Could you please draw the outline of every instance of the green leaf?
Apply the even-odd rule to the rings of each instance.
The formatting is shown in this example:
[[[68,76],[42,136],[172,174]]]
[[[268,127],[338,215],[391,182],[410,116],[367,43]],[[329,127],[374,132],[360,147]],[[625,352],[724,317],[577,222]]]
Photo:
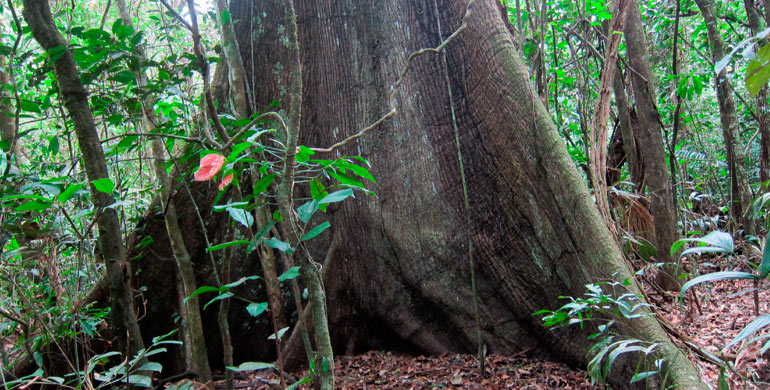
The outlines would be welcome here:
[[[682,301],[687,290],[693,286],[701,283],[714,281],[736,279],[748,279],[753,280],[759,278],[755,275],[747,272],[731,271],[723,271],[719,272],[711,273],[699,276],[689,281],[682,286],[680,296],[680,301]]]
[[[22,111],[27,112],[31,112],[39,114],[41,113],[40,104],[36,102],[24,99],[25,100],[20,100],[20,107]]]
[[[724,367],[720,367],[720,372],[718,380],[718,390],[730,390],[729,384],[726,378],[726,374],[725,369]]]
[[[682,253],[681,258],[687,254],[696,253],[716,252],[723,253],[734,253],[734,242],[732,237],[729,233],[718,231],[714,231],[701,238],[688,238],[679,240],[676,242],[695,242],[705,246],[691,248]]]
[[[770,46],[765,45],[757,54],[755,58],[750,61],[747,67],[746,76],[746,85],[747,89],[752,96],[756,96],[761,89],[770,79]]]
[[[766,237],[764,245],[763,252],[762,260],[760,264],[760,279],[766,278],[770,272],[770,233],[769,231]]]
[[[340,183],[351,186],[360,188],[364,188],[363,183],[351,177],[340,172],[336,172],[336,171],[332,169],[328,169],[326,172],[331,176],[338,180]]]
[[[147,362],[143,364],[136,370],[141,371],[148,371],[161,372],[163,367],[162,366],[162,365],[156,362]]]
[[[289,243],[280,240],[275,237],[273,237],[268,240],[264,240],[265,244],[272,248],[277,249],[280,251],[284,252],[291,253],[291,247]]]
[[[64,203],[71,199],[71,198],[75,196],[75,195],[83,186],[83,184],[72,184],[74,185],[69,185],[66,189],[57,196],[57,198],[60,203]]]
[[[252,371],[266,369],[271,368],[275,368],[275,364],[260,362],[245,362],[240,365],[236,367],[228,366],[227,369],[233,371],[237,372],[244,371]]]
[[[230,292],[223,292],[225,293],[220,294],[212,299],[204,305],[203,309],[205,310],[209,305],[217,301],[227,299],[233,296],[234,296],[234,294]]]
[[[128,70],[124,70],[114,74],[108,78],[109,80],[124,84],[135,84],[136,82],[134,73]]]
[[[57,60],[66,52],[67,48],[64,46],[56,46],[47,50],[47,54],[53,62],[59,61]]]
[[[343,190],[337,191],[326,196],[317,202],[320,204],[325,204],[335,202],[339,202],[344,200],[353,195],[353,190],[350,188],[348,188]]]
[[[99,191],[104,193],[111,194],[114,190],[115,186],[112,180],[108,178],[98,179],[93,181],[92,184],[94,185],[95,189]]]
[[[190,296],[186,297],[183,301],[185,303],[191,298],[203,293],[210,292],[220,292],[219,288],[211,286],[201,286],[190,295]]]
[[[250,213],[243,209],[237,208],[229,207],[226,209],[232,218],[243,225],[247,228],[250,228],[254,221],[253,217]]]
[[[329,194],[318,178],[314,178],[309,184],[310,189],[311,193],[311,199],[318,200]]]
[[[252,144],[248,142],[244,142],[236,144],[232,147],[232,151],[230,154],[227,158],[227,161],[236,161],[242,152],[249,148]]]
[[[300,219],[303,223],[307,223],[311,219],[313,214],[319,209],[318,201],[313,200],[304,204],[298,208],[297,212]]]
[[[361,166],[350,163],[342,160],[338,160],[332,165],[339,168],[348,169],[355,173],[355,174],[373,182],[377,182],[376,181],[369,171],[365,168]]]
[[[276,177],[275,173],[269,175],[262,178],[255,184],[253,194],[255,197],[260,194],[264,192],[272,183]]]
[[[306,384],[311,382],[311,378],[308,376],[303,378],[291,385],[286,388],[286,390],[294,390],[298,386],[302,384]]]
[[[250,280],[261,279],[260,277],[256,275],[252,275],[252,276],[243,277],[237,281],[224,285],[220,288],[220,291],[225,291],[231,288],[236,287],[244,283],[245,282]]]
[[[290,280],[295,278],[300,275],[299,274],[300,266],[294,266],[289,269],[282,274],[282,275],[278,276],[277,280],[282,282],[288,280]]]
[[[222,11],[221,18],[223,23],[227,24],[228,23],[231,21],[231,16],[229,10],[225,9],[223,10]]]
[[[33,200],[22,204],[15,208],[15,211],[39,211],[47,209],[51,207],[50,203],[35,201],[37,200]]]
[[[329,222],[325,222],[317,226],[305,234],[301,239],[301,241],[305,241],[314,238],[325,230],[330,227],[330,223]]]
[[[136,374],[132,374],[127,378],[129,383],[135,385],[135,386],[146,387],[150,388],[152,384],[152,379],[148,376]],[[125,377],[120,382],[126,382]]]
[[[279,340],[281,339],[284,334],[288,331],[289,327],[286,327],[281,329],[277,332],[277,336]],[[268,337],[268,340],[272,340],[276,338],[276,334],[273,334]]]
[[[654,371],[649,371],[638,373],[632,376],[629,383],[634,383],[638,381],[643,380],[649,377],[659,373],[660,372],[656,370]]]
[[[249,304],[246,308],[247,312],[253,317],[257,317],[265,311],[266,311],[268,307],[268,303],[267,302],[264,302],[260,303],[253,303]]]
[[[727,350],[731,346],[741,342],[751,336],[758,331],[766,326],[770,325],[770,315],[766,314],[758,317],[751,322],[742,329],[737,336],[726,345],[722,350],[723,351]]]
[[[238,245],[247,245],[251,244],[251,241],[245,240],[236,240],[234,241],[228,242],[213,246],[206,248],[206,252],[211,252],[223,249],[231,246]]]

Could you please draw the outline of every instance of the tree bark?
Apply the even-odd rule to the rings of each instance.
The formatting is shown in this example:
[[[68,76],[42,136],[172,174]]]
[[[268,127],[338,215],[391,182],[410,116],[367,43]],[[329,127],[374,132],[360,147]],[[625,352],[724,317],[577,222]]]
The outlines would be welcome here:
[[[672,197],[670,177],[666,166],[665,149],[662,134],[662,125],[655,101],[656,97],[654,79],[650,67],[648,50],[638,2],[633,0],[629,5],[625,33],[627,53],[640,128],[639,136],[641,143],[637,146],[642,149],[642,159],[646,169],[646,177],[649,190],[650,204],[655,226],[655,245],[657,252],[657,260],[666,263],[655,279],[662,289],[677,292],[681,284],[676,275],[676,268],[669,253],[671,247],[678,237]]]
[[[766,183],[770,178],[770,108],[768,105],[768,90],[767,86],[763,86],[757,96],[757,108],[758,124],[760,136],[760,181],[766,190]],[[764,29],[765,25],[764,21],[760,16],[754,0],[744,0],[744,4],[748,18],[750,27],[754,35],[758,34]],[[757,43],[757,47],[755,51],[758,52],[760,48],[768,43],[766,38]]]
[[[331,345],[336,352],[354,353],[372,349],[396,349],[435,354],[475,350],[477,344],[467,254],[469,230],[477,261],[482,335],[490,352],[508,354],[526,351],[532,356],[548,357],[574,364],[586,364],[592,329],[565,328],[553,331],[544,328],[532,312],[562,306],[559,296],[582,296],[587,282],[634,279],[600,217],[547,112],[528,80],[528,73],[518,55],[503,8],[494,0],[475,0],[467,28],[446,47],[446,66],[442,57],[431,53],[418,57],[396,95],[397,115],[363,137],[319,158],[358,154],[370,160],[377,183],[371,187],[378,197],[363,197],[330,206],[325,216],[333,227],[307,243],[312,258],[322,259]],[[388,112],[388,96],[410,53],[426,47],[434,47],[458,28],[467,4],[464,0],[356,2],[296,0],[303,83],[300,145],[326,147],[354,134]],[[234,0],[230,6],[247,73],[253,80],[256,110],[263,111],[273,100],[279,99],[283,108],[289,101],[291,50],[281,44],[278,26],[286,19],[281,0],[252,1]],[[670,341],[654,318],[618,319],[619,331],[627,336],[661,343],[660,355],[666,355],[668,380],[686,389],[705,388],[694,368]],[[225,224],[207,208],[216,192],[212,185],[198,184],[192,187],[212,241]],[[467,171],[471,221],[467,226],[447,85],[443,68],[448,73],[463,160]],[[246,348],[258,332],[273,333],[261,322],[258,329],[243,333],[244,321],[232,322],[238,347],[235,354],[252,361],[265,347]],[[617,388],[628,388],[637,360],[616,361],[611,381]],[[186,236],[193,258],[204,257],[199,223]],[[150,302],[161,292],[151,281],[158,271],[144,271]],[[153,252],[167,253],[156,244],[140,249],[146,254],[142,264],[162,265],[153,261]],[[305,361],[300,343],[288,342],[296,364]],[[142,234],[164,234],[150,221]],[[236,293],[263,294],[265,290],[245,288]],[[175,199],[189,206],[188,194],[181,193]],[[253,265],[232,270],[250,275]],[[293,192],[298,197],[306,191],[300,184]],[[436,15],[440,18],[442,34],[437,30]],[[628,291],[639,294],[638,288],[632,284]]]
[[[64,105],[72,119],[90,186],[90,192],[98,218],[99,243],[107,268],[112,324],[120,345],[127,345],[120,351],[128,351],[129,357],[144,347],[141,332],[136,317],[131,279],[133,275],[130,264],[127,260],[117,213],[114,208],[109,207],[114,201],[112,195],[97,190],[93,183],[97,180],[109,178],[105,159],[88,101],[88,94],[81,81],[70,44],[66,42],[53,21],[49,5],[46,0],[25,0],[23,15],[34,37],[46,52],[59,47],[67,48],[54,63],[54,71]]]
[[[733,89],[727,77],[727,70],[723,69],[716,75],[715,79],[722,131],[730,180],[731,193],[729,205],[730,214],[733,220],[742,225],[747,232],[753,231],[750,221],[744,214],[745,208],[750,203],[750,192],[743,173],[743,165],[744,161],[743,154],[740,149],[733,94]],[[725,43],[718,28],[713,2],[709,0],[695,0],[696,4],[700,10],[707,28],[708,39],[712,49],[712,60],[715,64],[725,56]]]
[[[592,122],[592,130],[589,137],[590,145],[591,179],[598,208],[605,224],[613,235],[617,236],[617,230],[611,216],[607,190],[609,185],[606,181],[607,169],[608,125],[610,106],[613,84],[615,80],[616,64],[618,60],[618,50],[621,40],[620,32],[624,29],[626,0],[615,0],[614,7],[612,25],[609,32],[604,65],[602,71],[598,97]]]

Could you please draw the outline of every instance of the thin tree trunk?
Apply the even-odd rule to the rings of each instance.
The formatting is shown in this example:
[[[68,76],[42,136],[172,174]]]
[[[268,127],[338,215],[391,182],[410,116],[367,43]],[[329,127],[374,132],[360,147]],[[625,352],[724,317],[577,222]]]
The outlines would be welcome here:
[[[99,244],[107,267],[112,323],[119,338],[119,344],[128,344],[122,349],[132,355],[145,347],[143,342],[134,307],[134,296],[130,281],[133,274],[130,264],[127,260],[117,213],[114,208],[109,207],[114,201],[112,195],[98,191],[94,185],[94,181],[109,178],[106,162],[91,110],[88,104],[88,94],[82,83],[75,63],[72,49],[68,49],[54,62],[54,70],[64,104],[73,122],[81,151],[93,201],[98,217]],[[34,37],[44,49],[48,51],[57,47],[71,47],[69,43],[65,41],[53,20],[48,2],[44,0],[24,0],[24,16]]]
[[[768,104],[768,90],[767,86],[763,86],[757,96],[757,108],[758,124],[760,136],[760,181],[765,190],[770,177],[770,108]],[[744,0],[745,7],[752,33],[756,35],[764,29],[765,25],[764,21],[760,16],[754,0]],[[759,52],[759,47],[768,44],[767,40],[763,39],[758,43],[756,52]],[[766,4],[765,7],[770,13],[770,8]]]
[[[655,103],[656,96],[653,75],[650,68],[648,50],[638,1],[632,0],[629,4],[625,33],[628,60],[631,71],[632,83],[640,126],[639,138],[642,144],[637,146],[643,149],[643,160],[646,170],[651,208],[655,226],[655,245],[657,252],[657,260],[666,263],[656,277],[656,281],[663,289],[677,292],[681,284],[676,274],[677,270],[669,253],[670,249],[677,238],[677,228],[671,193],[671,183],[666,165],[665,153],[660,116]]]
[[[719,108],[721,125],[725,147],[727,163],[730,177],[731,197],[729,205],[730,214],[732,219],[743,226],[746,232],[751,233],[753,229],[749,219],[744,216],[745,208],[750,201],[750,195],[743,171],[744,158],[739,146],[740,140],[738,134],[732,86],[727,78],[727,70],[723,68],[715,78],[715,83]],[[712,60],[715,64],[724,57],[726,49],[725,43],[718,28],[713,2],[709,0],[694,0],[700,10],[707,28],[708,38],[712,48]]]
[[[618,62],[613,84],[613,87],[619,120],[619,128],[622,138],[624,152],[629,168],[631,180],[635,185],[634,191],[638,193],[642,193],[645,186],[644,171],[644,165],[636,143],[636,137],[634,133],[632,125],[629,105],[622,71]]]
[[[155,174],[160,188],[160,201],[164,216],[167,233],[183,285],[183,289],[185,296],[189,297],[197,288],[194,268],[184,240],[183,234],[178,223],[178,218],[175,204],[170,198],[170,189],[171,183],[166,170],[164,145],[162,140],[156,137],[151,140]],[[205,340],[203,333],[199,300],[196,295],[186,300],[185,310],[180,310],[181,317],[186,324],[183,331],[189,332],[188,339],[193,343],[190,347],[192,354],[189,359],[195,364],[189,368],[196,372],[203,383],[207,383],[212,380]],[[151,94],[147,94],[142,100],[143,116],[142,123],[146,133],[150,133],[159,126],[159,119],[155,114],[154,105]],[[143,45],[136,45],[134,52],[136,67],[133,71],[139,88],[145,88],[148,83],[146,75],[143,69],[146,57]],[[134,28],[133,23],[126,5],[125,0],[116,0],[120,17],[124,25]]]
[[[601,76],[600,89],[593,117],[592,130],[589,136],[590,146],[591,178],[593,185],[596,202],[605,224],[613,236],[617,236],[617,230],[611,216],[607,192],[608,183],[606,183],[607,169],[608,127],[610,102],[618,57],[618,50],[622,36],[620,32],[624,29],[626,0],[615,0],[612,21],[612,26],[609,32],[604,64]]]

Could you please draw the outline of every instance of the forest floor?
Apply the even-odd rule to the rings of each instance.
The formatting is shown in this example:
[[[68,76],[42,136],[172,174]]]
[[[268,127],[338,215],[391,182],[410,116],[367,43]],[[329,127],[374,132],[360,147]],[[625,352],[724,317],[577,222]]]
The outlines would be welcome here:
[[[335,358],[337,389],[585,389],[602,389],[597,385],[592,385],[587,373],[559,363],[530,359],[525,356],[488,356],[486,362],[488,376],[481,378],[474,356],[458,354],[435,357],[403,355],[389,352],[373,351],[357,356],[339,356]],[[706,361],[704,351],[734,363],[735,371],[728,373],[727,380],[731,389],[770,389],[770,353],[761,354],[761,342],[747,345],[742,343],[720,352],[756,316],[752,282],[744,280],[728,280],[699,285],[695,290],[698,296],[698,305],[690,301],[691,294],[682,306],[679,302],[677,294],[662,293],[643,281],[645,292],[662,322],[670,324],[670,333],[675,343],[688,353],[691,360],[700,370],[702,379],[716,390],[720,367]],[[280,389],[278,378],[274,373],[255,372],[236,380],[236,389]],[[770,313],[770,291],[759,286],[760,313]],[[722,259],[712,257],[700,263],[717,265],[739,271],[744,265],[734,263],[725,265]],[[714,272],[715,269],[701,264],[700,273]],[[226,389],[224,383],[216,382],[217,390]]]

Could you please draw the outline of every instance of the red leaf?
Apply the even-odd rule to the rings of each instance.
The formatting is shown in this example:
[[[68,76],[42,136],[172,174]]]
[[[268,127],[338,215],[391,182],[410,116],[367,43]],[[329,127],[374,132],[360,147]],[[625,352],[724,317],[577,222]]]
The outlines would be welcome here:
[[[204,181],[208,180],[212,178],[219,172],[223,165],[225,160],[224,156],[217,154],[208,154],[201,159],[199,168],[197,172],[195,173],[194,178],[195,181]]]
[[[225,187],[231,183],[234,177],[235,176],[231,173],[232,174],[227,174],[222,180],[218,187],[218,188],[220,191],[224,189]]]

